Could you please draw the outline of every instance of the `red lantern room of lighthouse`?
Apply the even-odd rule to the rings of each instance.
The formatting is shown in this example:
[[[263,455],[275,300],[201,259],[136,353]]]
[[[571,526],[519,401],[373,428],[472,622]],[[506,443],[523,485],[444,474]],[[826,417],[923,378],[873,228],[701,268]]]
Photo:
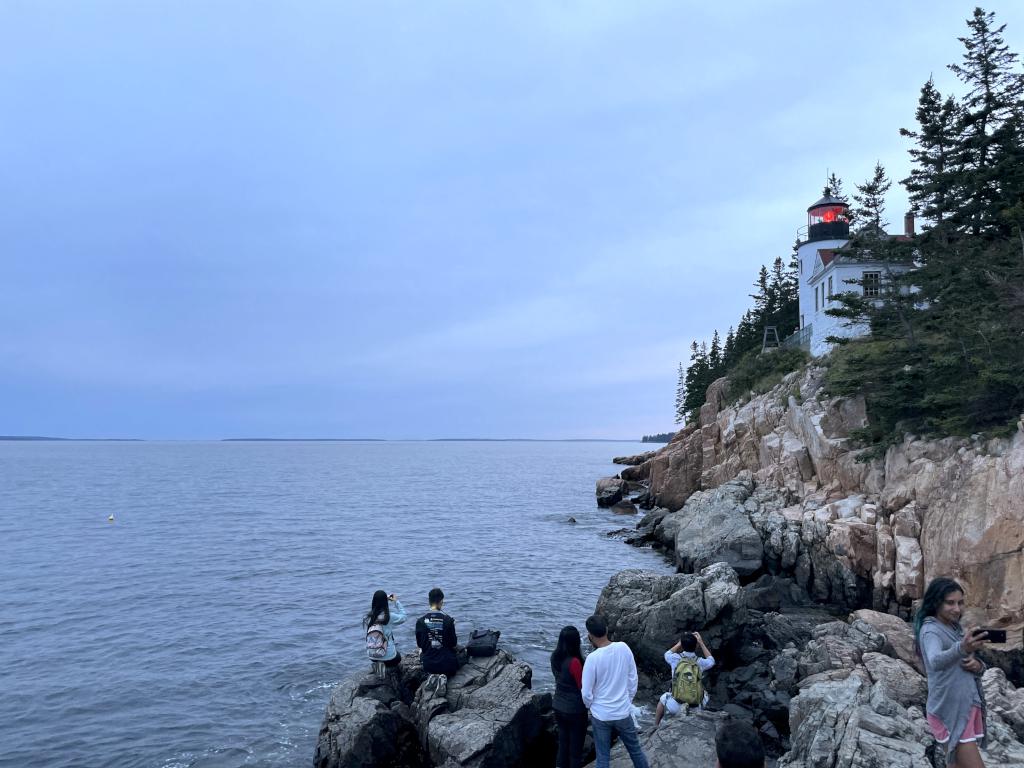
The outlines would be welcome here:
[[[808,208],[808,242],[824,240],[848,239],[850,230],[848,212],[849,207],[847,203],[840,199],[827,194]]]

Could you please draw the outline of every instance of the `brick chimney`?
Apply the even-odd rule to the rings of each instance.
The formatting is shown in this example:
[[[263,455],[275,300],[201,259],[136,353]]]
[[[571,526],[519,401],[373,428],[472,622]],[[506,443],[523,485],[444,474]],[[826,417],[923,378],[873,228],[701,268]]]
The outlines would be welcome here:
[[[910,211],[905,214],[904,221],[904,234],[908,237],[915,237],[915,215],[913,211]]]

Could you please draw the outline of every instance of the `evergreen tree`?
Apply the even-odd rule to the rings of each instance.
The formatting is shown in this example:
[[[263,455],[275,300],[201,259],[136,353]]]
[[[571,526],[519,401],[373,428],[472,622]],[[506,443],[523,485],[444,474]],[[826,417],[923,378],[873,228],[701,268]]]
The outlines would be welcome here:
[[[721,343],[719,333],[715,328],[708,356],[708,361],[712,380],[720,375],[722,368],[722,360]]]
[[[838,199],[846,203],[850,201],[843,191],[843,182],[833,171],[828,178],[824,190],[824,196],[830,196]]]
[[[960,107],[952,96],[944,98],[934,86],[933,78],[929,79],[922,88],[916,113],[919,130],[900,129],[901,135],[913,139],[918,146],[908,151],[915,165],[907,178],[902,181],[914,210],[932,224],[941,238],[946,239],[947,234],[942,228],[950,210],[950,201],[957,174],[957,127],[960,122]]]
[[[961,198],[954,214],[957,222],[974,236],[989,232],[1006,236],[1010,230],[1000,214],[1015,203],[1014,192],[1019,195],[1021,187],[1006,189],[1003,184],[1007,177],[1019,176],[1019,152],[1019,123],[1024,85],[1024,75],[1017,70],[1017,54],[1010,51],[1002,36],[1006,25],[994,26],[994,14],[977,7],[967,23],[971,34],[958,39],[965,45],[962,64],[952,64],[948,67],[969,89],[962,103],[960,126],[960,164],[964,170]]]
[[[912,202],[931,222],[911,244],[894,237],[870,241],[857,232],[846,250],[892,264],[914,262],[918,270],[883,282],[878,295],[870,300],[855,290],[841,296],[841,306],[829,312],[852,322],[870,323],[872,334],[838,351],[828,379],[835,393],[865,395],[875,441],[898,439],[904,431],[965,433],[1012,424],[1024,408],[1024,121],[1024,75],[1002,39],[1003,26],[995,27],[992,14],[978,10],[969,21],[962,63],[950,66],[969,90],[960,101],[942,97],[930,81],[922,88],[917,111],[918,130],[901,132],[916,142],[910,153],[915,166],[905,183]],[[870,199],[877,184],[857,190]],[[870,200],[858,201],[860,211],[871,210]]]
[[[686,372],[685,381],[684,407],[687,414],[687,421],[692,420],[703,404],[705,399],[706,391],[712,380],[708,356],[707,344],[702,342],[699,347],[695,341],[691,344],[691,362]]]
[[[876,162],[872,177],[862,184],[856,185],[857,192],[854,196],[855,205],[852,209],[852,218],[862,233],[871,234],[877,237],[883,235],[888,222],[884,220],[885,200],[885,195],[891,187],[891,182],[888,178],[884,168],[880,162]]]
[[[729,326],[723,348],[723,365],[727,370],[735,361],[735,333],[733,327]]]
[[[686,383],[684,367],[681,361],[678,367],[678,375],[675,402],[675,415],[674,424],[680,424],[685,420],[686,412],[684,405],[685,401]]]

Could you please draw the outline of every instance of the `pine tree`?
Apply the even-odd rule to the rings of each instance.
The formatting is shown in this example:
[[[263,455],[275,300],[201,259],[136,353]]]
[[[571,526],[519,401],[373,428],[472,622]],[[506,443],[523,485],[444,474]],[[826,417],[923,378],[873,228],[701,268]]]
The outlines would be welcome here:
[[[1000,182],[1020,171],[1012,164],[1020,158],[1013,145],[1019,137],[1019,118],[1024,87],[1024,74],[1016,70],[1017,54],[1010,51],[1002,36],[1006,24],[994,27],[994,14],[976,7],[972,18],[967,21],[970,35],[959,38],[965,47],[962,64],[949,64],[949,69],[970,89],[963,100],[961,115],[960,163],[965,171],[956,220],[974,236],[989,232],[1004,236],[1009,234],[1009,227],[1001,216],[1001,212],[1015,203],[1011,190],[1004,189]]]
[[[722,361],[721,342],[719,332],[715,328],[708,356],[710,374],[713,379],[721,375],[722,369]]]
[[[687,421],[692,420],[704,402],[706,391],[711,382],[711,370],[709,365],[707,344],[703,342],[698,346],[695,341],[691,346],[691,363],[686,372],[684,405],[687,415]]]
[[[684,405],[685,401],[686,384],[684,367],[681,361],[678,366],[678,375],[675,402],[675,415],[674,424],[680,424],[685,420],[686,410]]]
[[[723,364],[726,369],[732,366],[736,359],[735,350],[735,333],[733,327],[729,326],[723,348]]]
[[[922,89],[917,110],[918,129],[900,131],[916,143],[910,151],[915,166],[905,182],[913,204],[931,223],[911,244],[896,238],[865,239],[863,227],[851,240],[848,250],[892,263],[913,261],[920,268],[882,283],[880,295],[869,301],[856,291],[841,295],[841,306],[829,312],[852,322],[869,322],[872,333],[837,352],[829,377],[832,392],[864,394],[876,440],[898,439],[903,432],[967,433],[1012,424],[1024,408],[1024,95],[1024,76],[1002,38],[1003,26],[995,27],[993,15],[978,9],[969,21],[962,63],[950,67],[969,89],[961,101],[940,95],[930,80]],[[870,199],[881,185],[871,185],[860,194]],[[859,200],[859,211],[871,212],[870,200]]]
[[[839,199],[845,203],[850,201],[843,191],[843,182],[833,171],[828,178],[824,190],[824,195]]]
[[[852,210],[852,217],[860,232],[878,237],[884,235],[884,230],[888,223],[884,220],[885,200],[885,195],[891,187],[891,182],[888,178],[884,168],[880,162],[876,162],[872,177],[862,184],[856,185],[857,192],[854,196],[855,205]]]
[[[919,127],[917,131],[900,128],[901,135],[913,139],[918,146],[908,151],[915,165],[908,177],[901,182],[906,189],[913,209],[931,224],[931,229],[945,241],[949,238],[943,226],[950,210],[950,200],[958,171],[957,128],[961,119],[959,106],[952,96],[944,98],[934,86],[933,78],[929,78],[921,90],[916,116]]]

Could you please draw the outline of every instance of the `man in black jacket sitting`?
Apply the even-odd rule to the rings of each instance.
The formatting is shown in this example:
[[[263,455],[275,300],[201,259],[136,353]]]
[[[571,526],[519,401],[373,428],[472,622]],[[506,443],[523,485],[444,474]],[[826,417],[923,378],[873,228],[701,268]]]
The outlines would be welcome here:
[[[440,588],[432,588],[428,596],[430,610],[417,620],[415,628],[416,641],[421,651],[421,657],[424,671],[428,673],[427,689],[433,686],[438,696],[445,696],[447,688],[447,677],[455,674],[460,665],[460,660],[456,650],[457,646],[457,639],[454,620],[442,610],[445,595]]]

